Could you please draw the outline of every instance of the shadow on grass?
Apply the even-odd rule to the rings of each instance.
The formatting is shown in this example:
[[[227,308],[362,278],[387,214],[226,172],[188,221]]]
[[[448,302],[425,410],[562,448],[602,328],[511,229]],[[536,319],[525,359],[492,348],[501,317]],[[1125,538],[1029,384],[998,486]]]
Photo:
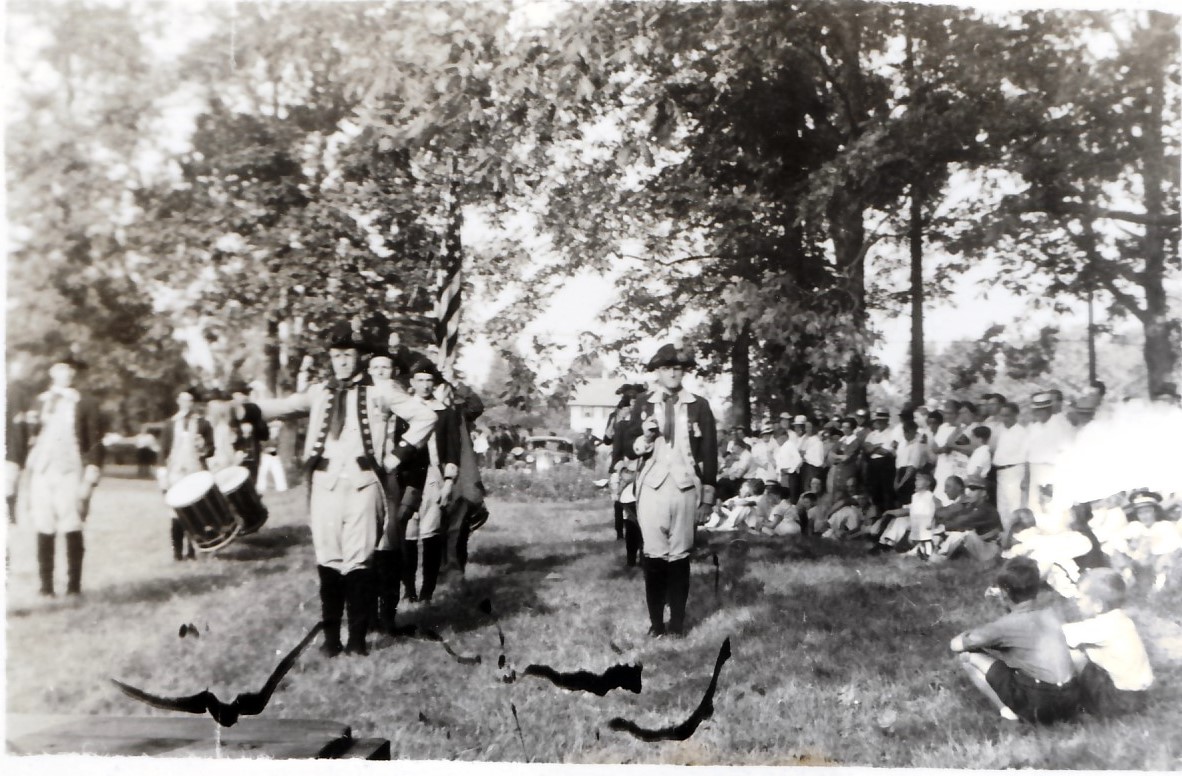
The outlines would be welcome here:
[[[274,559],[287,555],[292,547],[311,545],[311,532],[309,527],[284,526],[269,530],[264,528],[261,532],[238,538],[228,547],[216,553],[215,559],[225,561],[250,561]]]
[[[167,601],[176,596],[195,596],[217,590],[241,585],[244,580],[240,575],[228,571],[213,571],[168,578],[161,578],[112,587],[95,595],[105,604],[118,605],[144,603],[155,603]],[[261,566],[252,571],[252,578],[288,573],[282,566]]]

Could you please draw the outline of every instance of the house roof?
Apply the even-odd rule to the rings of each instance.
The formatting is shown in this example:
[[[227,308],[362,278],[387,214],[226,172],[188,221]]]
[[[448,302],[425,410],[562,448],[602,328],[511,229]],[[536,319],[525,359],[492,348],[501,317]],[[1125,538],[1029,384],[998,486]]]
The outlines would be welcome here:
[[[591,378],[577,389],[574,395],[568,402],[568,406],[616,407],[620,398],[615,391],[627,381],[620,378]]]

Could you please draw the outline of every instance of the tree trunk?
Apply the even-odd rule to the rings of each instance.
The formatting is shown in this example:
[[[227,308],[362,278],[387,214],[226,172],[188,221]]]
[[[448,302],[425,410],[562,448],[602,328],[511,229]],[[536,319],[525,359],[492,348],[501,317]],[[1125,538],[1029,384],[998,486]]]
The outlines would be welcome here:
[[[750,335],[749,327],[744,325],[732,347],[731,360],[732,385],[731,396],[733,423],[751,433],[751,390]]]
[[[867,408],[868,370],[864,344],[867,324],[865,285],[865,265],[863,252],[864,236],[863,209],[862,204],[852,197],[841,196],[840,200],[831,204],[829,213],[830,235],[834,245],[837,267],[846,277],[846,286],[853,354],[850,358],[846,374],[846,412]]]
[[[267,389],[273,397],[277,395],[280,369],[280,357],[279,322],[277,318],[272,317],[267,320],[266,339],[264,347],[265,367],[265,380]]]
[[[911,187],[910,206],[910,278],[911,312],[910,374],[911,383],[910,400],[913,407],[917,407],[925,403],[924,368],[924,340],[923,317],[924,290],[923,283],[923,228],[922,213],[925,200],[925,194],[920,185],[913,183]]]
[[[1142,174],[1146,215],[1152,217],[1164,215],[1163,173],[1166,168],[1163,120],[1165,73],[1169,61],[1174,55],[1176,41],[1172,19],[1164,14],[1155,12],[1150,14],[1149,45],[1145,47],[1151,53],[1146,64],[1148,79],[1148,97],[1142,136]],[[1143,320],[1145,335],[1144,353],[1148,374],[1149,391],[1151,395],[1171,378],[1177,363],[1177,354],[1172,346],[1173,325],[1169,318],[1168,301],[1164,286],[1164,278],[1167,261],[1168,228],[1157,223],[1146,225],[1144,242],[1145,266],[1142,279],[1145,296],[1145,316]]]

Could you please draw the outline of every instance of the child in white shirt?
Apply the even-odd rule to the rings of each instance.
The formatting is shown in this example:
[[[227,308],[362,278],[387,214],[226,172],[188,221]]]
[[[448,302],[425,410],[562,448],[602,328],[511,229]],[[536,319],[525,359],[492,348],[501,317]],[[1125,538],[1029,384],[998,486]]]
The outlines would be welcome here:
[[[981,425],[973,429],[970,436],[971,451],[967,465],[966,476],[976,475],[983,478],[987,477],[992,466],[992,456],[989,443],[992,432],[988,426]]]
[[[1085,571],[1079,586],[1078,609],[1087,619],[1062,625],[1063,633],[1078,671],[1082,706],[1092,714],[1106,717],[1138,711],[1144,709],[1148,689],[1154,680],[1146,651],[1133,622],[1123,610],[1126,586],[1119,572],[1105,567]]]
[[[894,517],[880,536],[880,543],[892,548],[907,536],[915,546],[916,554],[924,558],[930,557],[932,547],[932,531],[935,512],[939,504],[932,490],[933,482],[932,476],[920,471],[915,478],[916,489],[909,506],[884,512],[884,517]]]

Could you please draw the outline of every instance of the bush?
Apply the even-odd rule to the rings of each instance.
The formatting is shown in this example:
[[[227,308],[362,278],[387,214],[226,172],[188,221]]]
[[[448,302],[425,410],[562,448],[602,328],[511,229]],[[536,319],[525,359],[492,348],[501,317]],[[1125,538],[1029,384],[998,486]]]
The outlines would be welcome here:
[[[577,464],[559,466],[544,472],[505,469],[501,470],[486,469],[480,474],[490,496],[511,501],[566,501],[595,499],[600,498],[606,500],[610,497],[607,488],[597,488],[594,484],[595,472]]]

